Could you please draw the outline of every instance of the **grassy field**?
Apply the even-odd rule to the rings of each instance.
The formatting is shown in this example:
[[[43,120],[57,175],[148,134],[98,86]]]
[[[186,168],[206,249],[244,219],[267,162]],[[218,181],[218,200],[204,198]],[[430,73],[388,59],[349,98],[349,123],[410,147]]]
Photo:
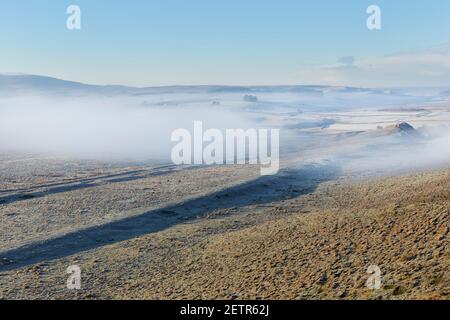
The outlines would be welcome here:
[[[182,299],[186,298],[269,299],[448,299],[450,286],[448,275],[449,265],[448,232],[450,212],[450,170],[443,170],[362,181],[337,180],[321,183],[314,192],[289,199],[276,201],[265,206],[249,206],[238,214],[221,214],[220,209],[208,217],[175,225],[162,231],[144,235],[48,262],[44,262],[0,273],[0,296],[11,298]],[[72,292],[66,288],[66,267],[76,263],[82,270],[82,289]],[[369,289],[365,284],[369,276],[367,269],[369,265],[376,265],[381,269],[382,285],[380,290]]]

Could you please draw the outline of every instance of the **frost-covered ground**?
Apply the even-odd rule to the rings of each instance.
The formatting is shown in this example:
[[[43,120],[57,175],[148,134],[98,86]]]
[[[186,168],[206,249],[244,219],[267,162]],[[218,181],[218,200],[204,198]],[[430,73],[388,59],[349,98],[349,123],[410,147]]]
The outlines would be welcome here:
[[[153,88],[101,87],[61,81],[56,79],[25,76],[0,76],[0,230],[0,297],[37,297],[33,289],[38,283],[28,283],[29,279],[18,275],[36,270],[41,280],[49,281],[66,275],[49,274],[70,260],[82,264],[89,255],[89,264],[98,263],[103,268],[109,267],[91,259],[95,252],[152,235],[163,238],[169,249],[184,237],[173,236],[180,226],[190,225],[193,233],[187,235],[190,245],[195,246],[211,234],[222,234],[266,223],[284,212],[303,212],[301,206],[291,206],[306,194],[319,201],[326,201],[326,192],[314,194],[315,190],[328,181],[351,180],[450,167],[450,92],[446,88],[412,89],[367,89],[315,86],[257,87],[206,86]],[[231,129],[244,128],[279,128],[281,133],[281,170],[277,176],[260,177],[258,167],[247,165],[179,167],[170,162],[171,132],[178,128],[192,129],[194,120],[203,120],[205,128]],[[50,285],[39,297],[66,297],[64,283]],[[168,252],[158,249],[158,241],[141,250],[156,250],[158,261],[166,261]],[[209,219],[216,219],[212,228],[194,232]],[[98,297],[118,297],[116,292],[96,293]],[[146,252],[142,261],[135,261],[137,269],[146,263]],[[136,279],[132,279],[139,292],[145,292]],[[179,295],[170,292],[167,296],[192,296],[185,292]]]

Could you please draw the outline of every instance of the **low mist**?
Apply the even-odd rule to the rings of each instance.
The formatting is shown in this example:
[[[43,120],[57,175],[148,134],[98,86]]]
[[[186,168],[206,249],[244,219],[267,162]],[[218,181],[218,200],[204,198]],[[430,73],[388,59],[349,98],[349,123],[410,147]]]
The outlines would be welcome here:
[[[290,116],[280,116],[277,122],[266,122],[259,119],[262,114],[264,119],[276,119],[270,115],[255,111],[248,112],[248,103],[236,100],[231,103],[212,103],[214,97],[171,93],[167,96],[155,95],[151,96],[71,97],[33,95],[0,99],[0,152],[5,153],[10,151],[51,155],[57,155],[88,159],[122,161],[145,161],[166,162],[170,161],[171,150],[176,143],[171,141],[171,133],[180,127],[192,132],[194,121],[199,120],[203,121],[204,129],[215,128],[224,131],[228,128],[257,128],[267,124],[281,129],[282,140],[281,147],[281,162],[286,157],[295,157],[310,158],[314,162],[317,153],[312,150],[321,147],[330,159],[337,159],[340,165],[353,171],[387,172],[420,168],[430,168],[442,165],[448,165],[450,157],[450,127],[443,125],[433,125],[417,128],[418,137],[402,137],[388,133],[380,135],[374,130],[348,138],[335,138],[332,130],[328,130],[319,119],[327,119],[329,114],[316,113],[297,114],[299,123],[293,126],[290,122],[282,122]],[[314,125],[325,128],[318,131],[319,135],[306,134],[303,130],[311,127],[311,119],[316,119]],[[269,111],[276,112],[280,107],[274,101]],[[360,130],[356,127],[347,129],[355,131]]]
[[[394,135],[385,137],[380,141],[374,140],[368,140],[366,145],[355,151],[345,155],[340,154],[337,160],[351,172],[365,172],[369,174],[377,173],[384,174],[396,173],[400,171],[405,171],[430,169],[448,166],[450,163],[450,127],[446,126],[441,126],[430,128],[421,128],[419,137],[399,137]]]
[[[192,129],[195,120],[202,120],[206,127],[222,129],[240,127],[244,128],[252,126],[252,122],[237,112],[231,112],[224,108],[210,106],[191,107],[181,106],[158,108],[141,105],[142,100],[133,97],[95,98],[75,98],[65,99],[58,97],[29,96],[4,99],[0,99],[0,152],[13,151],[59,155],[106,160],[155,160],[166,161],[170,159],[170,152],[173,145],[170,139],[172,132],[178,128]]]

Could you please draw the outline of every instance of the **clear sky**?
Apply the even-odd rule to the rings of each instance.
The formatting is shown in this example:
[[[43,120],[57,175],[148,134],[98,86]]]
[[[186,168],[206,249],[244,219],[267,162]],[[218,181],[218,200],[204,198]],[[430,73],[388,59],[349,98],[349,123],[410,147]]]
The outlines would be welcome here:
[[[139,86],[185,84],[331,84],[368,86],[395,85],[435,85],[450,80],[450,1],[442,0],[204,0],[0,0],[0,72],[40,74],[89,83],[106,84],[122,84]],[[382,30],[370,31],[366,28],[367,7],[372,4],[379,5],[382,15]],[[80,5],[82,30],[70,31],[66,28],[66,8],[72,4]]]

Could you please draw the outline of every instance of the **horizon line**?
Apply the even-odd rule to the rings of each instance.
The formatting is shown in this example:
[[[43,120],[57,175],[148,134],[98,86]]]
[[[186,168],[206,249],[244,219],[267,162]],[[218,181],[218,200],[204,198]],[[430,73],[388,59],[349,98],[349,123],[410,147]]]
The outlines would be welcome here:
[[[0,72],[0,76],[29,76],[47,78],[65,82],[74,83],[87,86],[106,87],[119,87],[137,89],[162,88],[181,87],[238,87],[242,88],[273,87],[321,87],[342,88],[365,89],[399,89],[418,88],[422,89],[433,88],[450,88],[450,86],[406,86],[376,87],[378,86],[370,87],[365,86],[343,85],[313,84],[265,84],[261,85],[255,84],[250,85],[228,84],[184,84],[162,85],[137,86],[122,84],[97,84],[75,80],[70,80],[56,76],[48,75],[17,72]]]

